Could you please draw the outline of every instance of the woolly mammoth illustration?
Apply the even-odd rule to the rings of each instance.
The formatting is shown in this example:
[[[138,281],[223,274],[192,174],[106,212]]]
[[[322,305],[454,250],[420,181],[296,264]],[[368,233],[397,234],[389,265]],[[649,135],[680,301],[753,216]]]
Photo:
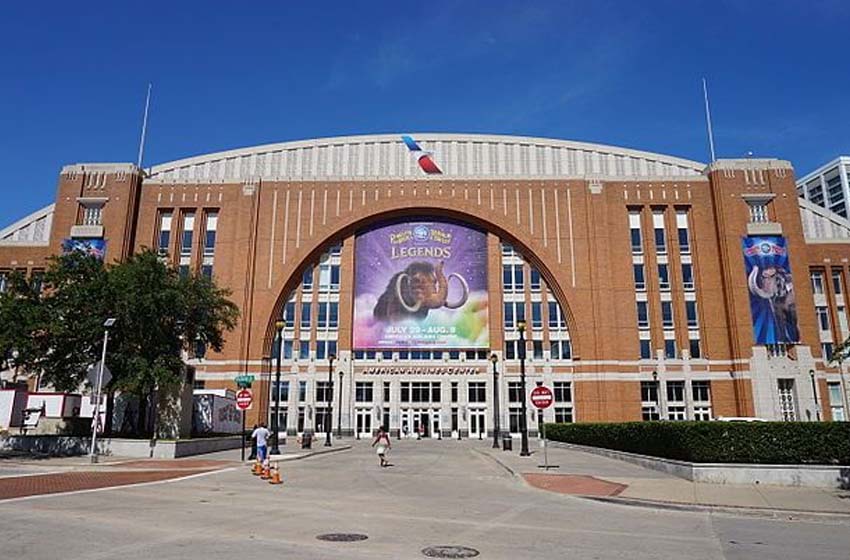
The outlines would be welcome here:
[[[782,267],[770,266],[761,271],[758,266],[754,266],[748,278],[749,291],[754,295],[769,303],[776,329],[777,342],[797,342],[799,338],[797,327],[797,316],[795,296],[791,274]]]
[[[444,262],[441,262],[435,266],[430,263],[418,261],[412,263],[403,271],[397,273],[392,277],[383,293],[379,298],[372,313],[377,320],[390,321],[410,318],[423,319],[428,315],[429,310],[444,307],[451,309],[458,309],[467,302],[469,295],[469,287],[467,281],[460,274],[452,273],[447,276],[443,273]],[[448,302],[448,291],[449,283],[452,278],[457,279],[463,293],[456,302]]]

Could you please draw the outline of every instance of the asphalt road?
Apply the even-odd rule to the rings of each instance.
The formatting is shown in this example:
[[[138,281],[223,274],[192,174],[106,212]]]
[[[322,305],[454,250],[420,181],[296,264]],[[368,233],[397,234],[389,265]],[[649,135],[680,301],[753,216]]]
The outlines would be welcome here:
[[[347,451],[282,464],[285,484],[274,488],[250,475],[246,467],[174,482],[0,503],[0,557],[22,559],[165,559],[209,560],[230,558],[354,559],[365,558],[422,559],[422,548],[437,545],[460,545],[480,550],[480,559],[721,559],[847,559],[850,555],[850,525],[834,522],[782,521],[696,512],[682,512],[607,504],[530,488],[474,448],[487,442],[394,441],[391,468],[381,469],[372,450],[363,442]],[[365,541],[350,543],[322,542],[315,538],[324,533],[361,533],[369,536]]]

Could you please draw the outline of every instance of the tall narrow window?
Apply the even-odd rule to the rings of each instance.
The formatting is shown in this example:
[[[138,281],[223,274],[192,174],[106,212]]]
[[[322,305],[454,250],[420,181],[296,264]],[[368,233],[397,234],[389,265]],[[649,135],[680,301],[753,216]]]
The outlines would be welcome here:
[[[658,264],[659,286],[660,290],[670,290],[669,267],[667,263],[663,263]]]
[[[661,301],[662,317],[662,324],[664,328],[673,328],[674,324],[672,302],[668,301]]]
[[[693,265],[690,263],[682,263],[681,267],[682,273],[683,290],[693,290],[695,287],[693,273]]]
[[[203,248],[204,255],[213,255],[215,250],[216,238],[218,215],[218,211],[208,211],[206,218],[206,223],[204,241],[204,250]]]
[[[648,309],[647,302],[643,301],[639,301],[636,303],[637,307],[637,319],[639,328],[648,328],[649,324]]]
[[[159,227],[159,233],[157,239],[157,251],[159,255],[164,256],[168,254],[171,239],[171,235],[173,214],[171,211],[165,211],[160,214]]]
[[[530,288],[532,292],[539,292],[541,289],[541,278],[539,270],[534,267],[532,267],[530,271]]]
[[[690,243],[690,239],[688,225],[688,215],[686,211],[677,211],[676,215],[679,249],[682,254],[690,254],[691,250]]]
[[[537,330],[542,329],[543,325],[542,314],[542,302],[531,302],[532,314],[532,329]]]
[[[303,302],[301,308],[301,316],[300,325],[302,329],[309,329],[311,324],[311,303],[307,302]]]
[[[644,266],[642,263],[638,264],[633,264],[633,272],[634,276],[635,288],[638,291],[645,291],[646,289]]]
[[[823,273],[820,271],[812,271],[810,274],[811,281],[813,293],[816,295],[824,295],[824,284]]]
[[[193,237],[195,216],[194,212],[186,212],[183,216],[181,243],[180,251],[181,255],[191,255],[193,241]]]
[[[685,301],[686,310],[687,322],[689,328],[696,328],[698,325],[696,302],[694,301]]]
[[[667,252],[666,237],[664,223],[664,210],[654,210],[653,215],[654,239],[657,253],[662,254],[666,254]]]
[[[642,246],[642,242],[640,212],[639,210],[633,210],[629,212],[630,237],[631,243],[631,250],[633,254],[639,254],[643,252]]]
[[[840,269],[834,269],[832,272],[832,278],[833,290],[836,295],[843,295],[843,285],[841,271]]]
[[[312,293],[313,285],[313,270],[312,266],[308,266],[304,271],[302,275],[302,291],[306,293]]]

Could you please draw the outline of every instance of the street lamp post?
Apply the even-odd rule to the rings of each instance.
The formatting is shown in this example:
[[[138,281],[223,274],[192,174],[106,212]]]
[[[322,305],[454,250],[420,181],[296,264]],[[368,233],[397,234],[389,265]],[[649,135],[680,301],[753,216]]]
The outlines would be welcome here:
[[[499,446],[500,418],[500,411],[499,386],[497,366],[498,358],[494,352],[490,357],[493,368],[493,385],[494,389],[493,393],[494,403],[493,401],[494,417],[493,427],[494,425],[493,443],[492,447],[496,450]]]
[[[101,359],[97,376],[97,380],[95,390],[95,405],[93,409],[91,446],[90,451],[90,463],[97,463],[98,459],[96,447],[97,430],[100,414],[103,375],[105,364],[109,330],[116,322],[116,318],[109,318],[103,323],[104,331],[104,336]]]
[[[521,385],[520,389],[521,407],[521,449],[520,456],[530,456],[528,445],[528,437],[526,391],[525,362],[526,353],[525,342],[525,333],[526,325],[525,321],[517,321],[517,328],[519,335],[519,352]]]
[[[281,366],[282,354],[282,331],[285,325],[281,319],[275,322],[276,336],[275,340],[277,357],[276,366],[274,390],[274,413],[272,417],[272,433],[273,439],[270,454],[276,455],[280,455],[279,442],[279,407]]]
[[[338,373],[339,377],[339,386],[338,390],[339,396],[338,412],[338,416],[337,437],[341,439],[341,425],[342,403],[342,399],[343,377],[344,373],[341,369]]]
[[[335,354],[329,354],[328,358],[329,362],[328,369],[328,390],[330,393],[326,393],[327,404],[327,408],[325,416],[325,425],[326,439],[324,445],[326,447],[332,446],[331,436],[332,428],[332,412],[333,390],[333,363],[336,358]]]
[[[815,406],[816,417],[817,421],[821,421],[820,406],[816,387],[815,374],[814,369],[809,371],[810,376],[813,394]]]

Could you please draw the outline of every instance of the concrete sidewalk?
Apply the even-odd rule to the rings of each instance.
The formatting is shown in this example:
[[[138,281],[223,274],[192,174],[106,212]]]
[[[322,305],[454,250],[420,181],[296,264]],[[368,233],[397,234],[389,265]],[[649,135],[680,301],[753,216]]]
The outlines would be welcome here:
[[[693,482],[614,459],[570,449],[552,447],[548,449],[549,465],[559,465],[546,471],[538,466],[543,464],[543,451],[535,438],[530,441],[532,457],[520,457],[515,441],[515,451],[507,452],[483,446],[476,448],[531,485],[551,491],[581,496],[602,496],[606,501],[659,506],[672,505],[696,509],[709,508],[720,508],[802,513],[850,515],[850,492],[837,490],[761,485],[724,485]],[[610,492],[606,492],[606,487],[599,481],[609,483]],[[625,489],[614,488],[623,484]],[[585,488],[593,489],[589,494]]]

